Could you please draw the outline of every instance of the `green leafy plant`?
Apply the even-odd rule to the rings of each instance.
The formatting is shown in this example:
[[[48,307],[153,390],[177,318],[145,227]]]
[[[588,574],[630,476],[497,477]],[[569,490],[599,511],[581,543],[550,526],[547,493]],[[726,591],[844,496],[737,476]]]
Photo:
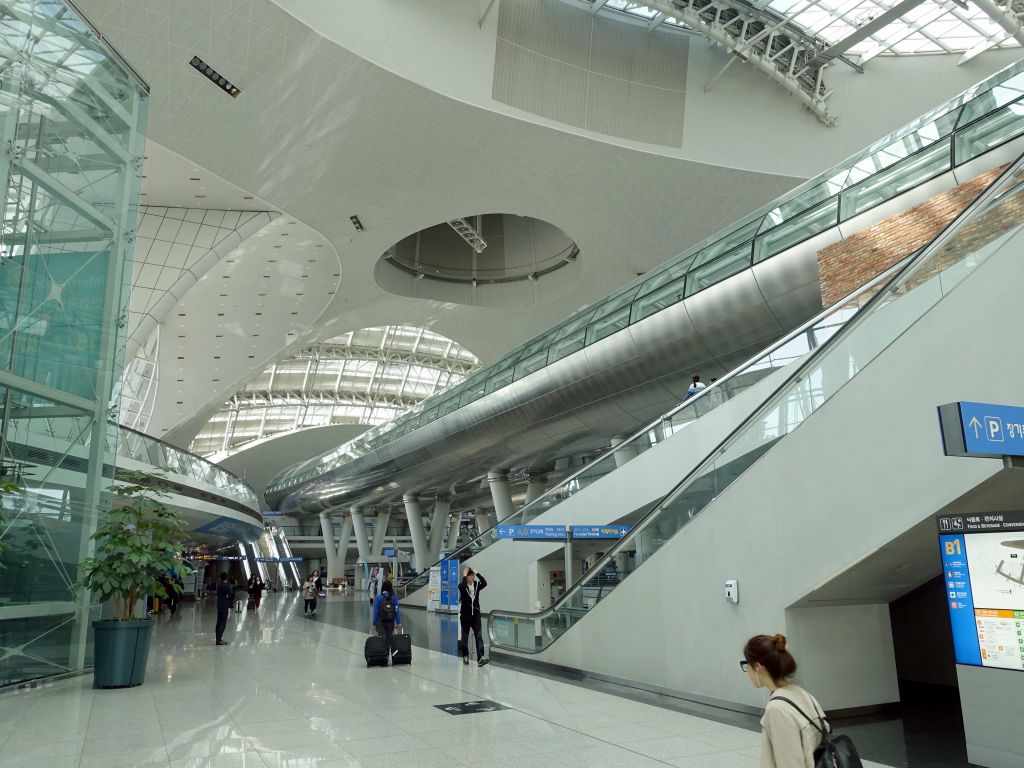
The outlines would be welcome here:
[[[168,597],[160,578],[169,575],[184,577],[187,570],[179,555],[188,536],[182,517],[164,505],[161,499],[169,496],[170,485],[161,473],[118,472],[118,485],[113,486],[110,507],[92,537],[96,543],[94,556],[81,563],[81,584],[97,593],[102,600],[114,600],[116,620],[135,620],[135,607],[140,597],[147,595]]]

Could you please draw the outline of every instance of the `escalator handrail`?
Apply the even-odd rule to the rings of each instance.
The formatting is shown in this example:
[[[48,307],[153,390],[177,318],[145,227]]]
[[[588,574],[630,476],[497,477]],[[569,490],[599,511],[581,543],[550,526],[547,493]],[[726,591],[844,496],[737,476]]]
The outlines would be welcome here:
[[[703,398],[709,397],[733,379],[746,372],[749,368],[800,336],[843,307],[877,286],[911,260],[913,255],[903,259],[845,297],[822,311],[701,390],[683,401],[602,455],[593,462],[588,463],[553,486],[529,503],[524,505],[449,554],[447,559],[451,559],[488,535],[500,525],[522,513],[530,507],[541,502],[579,476],[618,451],[625,449],[674,416]],[[436,561],[406,583],[397,587],[403,590],[402,599],[409,597],[409,587],[420,581],[413,592],[427,585],[430,568],[439,565],[441,561]]]
[[[596,574],[601,572],[627,544],[631,542],[656,519],[666,503],[697,478],[738,436],[742,434],[775,405],[778,397],[788,393],[790,386],[798,381],[820,358],[851,333],[858,317],[870,317],[872,308],[888,299],[893,289],[902,284],[903,278],[909,276],[950,238],[959,229],[958,224],[984,206],[1001,186],[1002,181],[1024,168],[1024,152],[1011,163],[931,240],[921,249],[882,275],[896,272],[881,289],[837,332],[814,350],[790,372],[785,377],[759,405],[707,453],[705,457],[650,509],[626,535],[615,541],[593,566],[570,586],[549,606],[536,612],[526,612],[498,609],[491,611],[488,626],[489,639],[495,644],[494,630],[497,616],[529,621],[541,620],[555,613],[565,603],[579,593]],[[515,647],[514,652],[528,654],[539,653],[547,648],[534,649]],[[853,299],[848,298],[832,306],[837,309]]]

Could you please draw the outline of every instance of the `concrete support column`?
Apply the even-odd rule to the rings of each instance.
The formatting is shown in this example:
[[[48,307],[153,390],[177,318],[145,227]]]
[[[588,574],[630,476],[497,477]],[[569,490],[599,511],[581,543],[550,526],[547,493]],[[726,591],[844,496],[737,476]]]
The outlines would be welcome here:
[[[335,542],[334,531],[330,515],[326,512],[321,512],[319,516],[323,543],[325,548],[327,564],[327,572],[329,577],[339,575],[340,569],[337,558],[337,551]]]
[[[376,559],[380,559],[383,549],[391,512],[388,508],[384,510],[378,511],[374,526],[374,533],[371,551],[371,556]]]
[[[631,445],[615,451],[614,456],[614,460],[616,468],[621,467],[639,454],[639,447],[636,445]],[[611,440],[611,448],[613,450],[628,438],[616,437]]]
[[[344,578],[347,557],[350,546],[350,541],[353,529],[353,521],[351,516],[345,516],[342,522],[341,531],[337,547],[337,559],[339,566],[339,570],[336,575]]]
[[[490,528],[490,519],[486,510],[477,509],[475,512],[475,519],[478,535],[481,535]]]
[[[547,485],[547,479],[545,476],[529,474],[524,507],[531,503],[541,496],[545,492]]]
[[[450,521],[447,542],[447,548],[449,552],[457,548],[461,525],[461,514],[457,512],[452,515]]]
[[[497,521],[501,521],[512,515],[514,511],[512,501],[511,493],[507,475],[499,472],[489,472],[487,478],[489,484]]]
[[[363,510],[356,505],[351,508],[351,521],[357,544],[359,561],[367,562],[371,561],[371,553]]]
[[[403,498],[406,513],[413,542],[414,556],[414,570],[419,571],[431,564],[427,561],[428,553],[428,544],[425,533],[420,502],[418,496],[411,494],[406,494]]]
[[[439,559],[441,550],[445,543],[445,539],[448,532],[448,522],[451,506],[451,496],[439,494],[436,498],[431,524],[429,546],[429,556],[432,563]]]

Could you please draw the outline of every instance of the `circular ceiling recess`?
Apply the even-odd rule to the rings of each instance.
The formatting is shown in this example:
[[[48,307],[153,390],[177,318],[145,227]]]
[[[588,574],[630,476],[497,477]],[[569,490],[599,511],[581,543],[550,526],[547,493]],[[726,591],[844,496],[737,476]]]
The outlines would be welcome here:
[[[382,288],[398,295],[480,306],[529,306],[562,295],[579,281],[580,251],[573,239],[556,226],[535,218],[499,213],[490,213],[462,217],[437,224],[410,235],[389,248],[379,259],[375,272],[376,281]]]

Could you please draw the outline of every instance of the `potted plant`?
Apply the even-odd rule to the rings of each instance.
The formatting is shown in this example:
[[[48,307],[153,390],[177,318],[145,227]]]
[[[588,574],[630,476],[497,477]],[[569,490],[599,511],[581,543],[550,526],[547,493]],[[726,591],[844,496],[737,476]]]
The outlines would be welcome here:
[[[145,596],[168,597],[160,577],[183,577],[186,569],[179,555],[188,536],[180,514],[164,506],[161,499],[168,496],[170,485],[161,473],[118,472],[118,483],[111,489],[112,497],[110,506],[92,537],[95,542],[95,554],[81,563],[81,585],[92,590],[104,601],[113,600],[115,612],[114,619],[94,621],[94,688],[134,687],[143,683],[153,623],[150,619],[136,616],[136,604]]]

